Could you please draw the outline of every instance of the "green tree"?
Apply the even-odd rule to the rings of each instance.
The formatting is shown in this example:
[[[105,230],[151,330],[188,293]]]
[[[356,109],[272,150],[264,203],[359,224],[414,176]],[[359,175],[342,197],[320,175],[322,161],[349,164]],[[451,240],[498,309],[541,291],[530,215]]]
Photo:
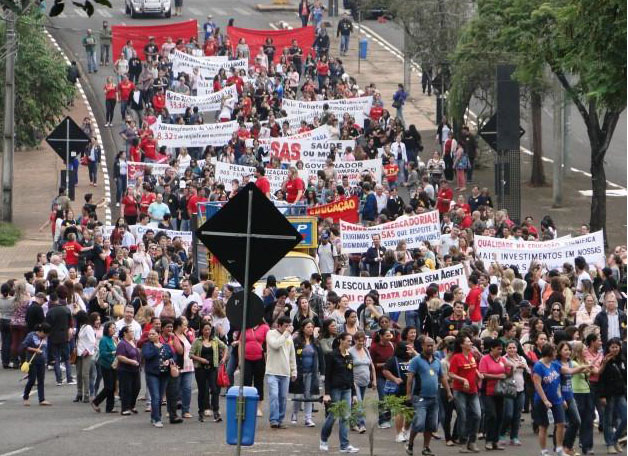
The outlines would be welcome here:
[[[34,146],[38,144],[45,133],[54,127],[75,95],[75,87],[67,81],[67,66],[61,54],[54,49],[44,33],[43,16],[37,12],[31,12],[18,18],[16,26],[18,47],[15,67],[16,95],[15,111],[16,127],[16,145],[21,146]],[[4,21],[0,26],[0,45],[7,53],[4,29]],[[0,59],[0,74],[4,75],[4,59]],[[0,84],[0,99],[4,100],[4,86]],[[0,111],[0,121],[4,121],[3,117],[4,113]]]
[[[539,77],[547,67],[559,81],[583,118],[589,138],[593,195],[590,216],[591,230],[606,229],[606,183],[604,159],[621,113],[626,107],[626,18],[627,6],[625,0],[600,0],[592,10],[590,1],[580,0],[479,0],[478,5],[478,14],[469,27],[481,24],[487,28],[486,36],[495,54],[505,57],[506,61],[517,65],[516,77],[522,83],[531,85],[533,94],[541,89]],[[533,118],[540,107],[541,98],[532,96]]]

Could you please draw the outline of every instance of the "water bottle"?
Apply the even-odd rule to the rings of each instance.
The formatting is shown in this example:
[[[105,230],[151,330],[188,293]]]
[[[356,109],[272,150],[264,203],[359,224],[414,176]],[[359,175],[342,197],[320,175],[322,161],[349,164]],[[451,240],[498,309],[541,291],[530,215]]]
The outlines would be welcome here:
[[[548,409],[547,413],[548,417],[548,420],[550,425],[554,424],[554,419],[553,414],[551,409]]]

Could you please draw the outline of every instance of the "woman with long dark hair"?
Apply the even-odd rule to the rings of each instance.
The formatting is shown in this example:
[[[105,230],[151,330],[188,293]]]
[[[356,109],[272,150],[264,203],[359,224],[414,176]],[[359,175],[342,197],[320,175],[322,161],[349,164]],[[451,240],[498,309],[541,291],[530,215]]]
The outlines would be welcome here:
[[[103,388],[91,402],[93,408],[96,412],[100,412],[99,404],[106,399],[106,413],[113,413],[117,412],[114,408],[115,401],[116,371],[113,367],[113,363],[116,355],[116,343],[113,338],[116,330],[114,321],[109,321],[105,323],[103,330],[103,336],[99,343],[99,356],[97,361],[101,369],[103,381]]]
[[[220,388],[217,383],[217,373],[220,366],[226,362],[228,355],[227,345],[218,338],[210,322],[204,321],[201,325],[199,338],[194,341],[190,350],[189,356],[194,361],[195,377],[198,389],[198,420],[204,422],[205,411],[211,409],[213,413],[214,422],[218,422],[222,421],[219,410],[219,404]]]
[[[305,401],[304,406],[305,418],[304,423],[306,427],[314,427],[315,425],[312,419],[312,409],[313,403],[309,400],[313,397],[319,395],[319,375],[325,372],[324,354],[314,334],[315,325],[312,320],[306,319],[301,321],[300,329],[297,335],[294,339],[294,345],[296,357],[297,371],[297,379],[290,383],[289,391],[294,394],[296,399],[302,399]],[[297,424],[298,420],[298,413],[301,403],[295,400],[291,420],[292,424]]]
[[[121,403],[121,414],[128,417],[132,413],[136,414],[136,401],[141,387],[140,372],[140,353],[135,343],[133,331],[130,326],[124,326],[119,332],[119,342],[116,349],[116,357],[118,361],[117,371],[119,382],[119,391]]]
[[[161,409],[163,397],[171,377],[171,365],[175,364],[174,355],[170,345],[161,341],[158,333],[155,328],[151,328],[148,333],[148,340],[142,346],[142,355],[145,365],[145,375],[147,388],[150,392],[151,408],[151,424],[155,427],[162,428]]]

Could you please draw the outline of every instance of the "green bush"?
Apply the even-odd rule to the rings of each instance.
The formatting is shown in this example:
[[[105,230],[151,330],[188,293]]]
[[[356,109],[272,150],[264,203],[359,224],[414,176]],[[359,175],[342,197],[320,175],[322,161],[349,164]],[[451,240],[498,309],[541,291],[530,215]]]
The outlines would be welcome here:
[[[0,246],[7,247],[14,246],[16,242],[20,239],[22,234],[19,228],[12,224],[8,223],[0,222]]]

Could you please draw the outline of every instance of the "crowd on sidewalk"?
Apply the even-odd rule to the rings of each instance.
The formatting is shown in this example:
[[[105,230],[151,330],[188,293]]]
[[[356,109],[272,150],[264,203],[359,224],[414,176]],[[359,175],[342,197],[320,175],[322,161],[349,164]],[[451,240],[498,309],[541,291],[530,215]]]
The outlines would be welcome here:
[[[415,436],[423,434],[421,455],[432,455],[432,437],[465,453],[479,453],[477,442],[481,435],[489,452],[519,445],[520,414],[531,412],[543,455],[549,454],[547,435],[553,425],[555,454],[592,454],[595,419],[609,455],[621,451],[626,429],[626,245],[613,248],[604,265],[590,265],[582,256],[553,269],[534,259],[523,273],[516,266],[479,260],[475,235],[507,241],[556,240],[566,234],[547,216],[538,224],[530,217],[516,224],[505,210],[496,210],[489,191],[471,184],[478,144],[467,127],[458,135],[444,118],[438,127],[437,151],[424,151],[420,133],[402,117],[406,96],[401,85],[392,100],[382,100],[374,84],[360,88],[331,48],[318,2],[299,7],[304,24],[313,19],[318,33],[311,50],[296,41],[284,49],[276,49],[270,38],[255,56],[244,40],[232,44],[210,17],[203,27],[203,45],[194,37],[170,39],[160,48],[152,41],[139,51],[128,41],[104,88],[108,126],[114,126],[115,106],[120,102],[125,148],[116,155],[114,173],[121,216],[114,227],[104,227],[95,216],[96,205],[88,196],[78,218],[62,190],[51,205],[52,250],[38,255],[32,271],[0,288],[0,326],[3,366],[28,371],[23,403],[28,406],[32,387],[37,384],[39,404],[50,405],[45,396],[45,369],[53,368],[57,386],[76,383],[75,403],[89,403],[96,412],[138,414],[137,400],[143,385],[151,424],[162,428],[162,399],[166,400],[169,423],[178,424],[192,417],[192,383],[198,384],[197,419],[220,421],[220,388],[233,383],[237,368],[240,334],[232,329],[224,308],[235,287],[214,283],[207,270],[198,270],[185,234],[192,230],[200,202],[230,200],[250,178],[272,201],[297,206],[314,206],[355,196],[361,201],[360,222],[369,228],[437,211],[440,242],[400,240],[394,248],[384,248],[381,236],[372,235],[372,244],[361,253],[343,254],[339,224],[327,218],[319,220],[318,272],[303,278],[299,287],[279,288],[271,276],[263,290],[264,322],[247,330],[242,373],[245,383],[256,387],[260,400],[259,412],[277,432],[287,425],[321,426],[319,450],[328,452],[333,423],[339,418],[340,452],[359,452],[349,441],[349,431],[365,433],[370,416],[359,416],[354,424],[348,410],[364,401],[370,387],[380,401],[391,395],[406,398],[415,415],[406,422],[380,402],[376,425],[396,430],[391,437],[413,455]],[[384,308],[381,294],[373,289],[358,303],[334,289],[331,274],[366,277],[406,276],[440,270],[456,265],[465,267],[465,285],[439,290],[438,284],[427,286],[419,307],[395,313]],[[170,115],[165,106],[165,90],[194,96],[203,77],[200,72],[174,74],[169,58],[175,50],[192,56],[248,58],[250,69],[237,71],[227,64],[213,77],[214,92],[235,85],[238,97],[222,99],[216,116],[208,117],[190,105],[183,115]],[[330,150],[324,170],[303,179],[301,162],[273,155],[259,140],[305,134],[323,128],[328,142],[355,141],[343,151]],[[171,147],[161,144],[152,131],[156,124],[198,124],[237,121],[232,137],[222,146]],[[229,191],[217,178],[215,168],[218,162],[256,167],[253,175],[233,180]],[[283,103],[287,99],[327,102],[326,106],[294,124]],[[352,182],[336,164],[363,160],[381,160],[381,175],[365,172]],[[333,101],[369,97],[373,97],[363,122],[333,106]],[[130,163],[167,164],[163,173],[153,173],[150,166],[129,186]],[[321,396],[326,405],[346,403],[345,413],[315,413],[314,400]],[[267,170],[290,169],[282,187],[271,192]],[[302,422],[300,402],[288,411],[288,394],[304,400]],[[408,188],[408,202],[399,196],[399,187]],[[88,161],[101,155],[91,148],[87,151]],[[120,398],[120,409],[115,408],[116,389]]]

